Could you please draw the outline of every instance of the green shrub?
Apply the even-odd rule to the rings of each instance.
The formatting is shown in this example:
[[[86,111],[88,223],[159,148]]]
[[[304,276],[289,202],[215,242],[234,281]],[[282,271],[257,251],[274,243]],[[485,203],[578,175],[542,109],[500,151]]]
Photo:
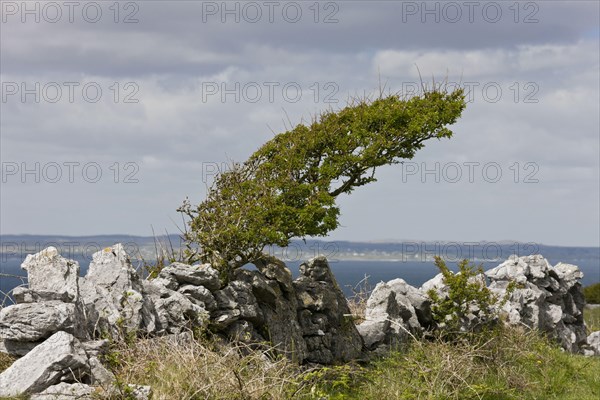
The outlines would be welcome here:
[[[600,304],[600,282],[587,286],[583,288],[584,297],[585,297],[587,303],[594,304]]]
[[[447,294],[440,295],[434,288],[427,292],[432,301],[432,312],[434,319],[449,337],[467,327],[475,328],[468,323],[469,315],[477,314],[477,318],[472,320],[480,327],[488,324],[496,319],[496,312],[493,306],[500,300],[487,288],[485,278],[482,267],[470,264],[468,260],[463,260],[458,264],[459,270],[455,275],[440,257],[435,257],[435,264],[443,276],[443,281],[447,288]],[[515,285],[510,284],[505,300]]]

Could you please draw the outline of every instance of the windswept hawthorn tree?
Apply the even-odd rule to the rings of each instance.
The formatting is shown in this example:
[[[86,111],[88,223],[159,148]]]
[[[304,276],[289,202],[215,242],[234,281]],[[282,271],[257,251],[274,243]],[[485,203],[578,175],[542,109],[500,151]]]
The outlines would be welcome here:
[[[338,227],[340,211],[336,203],[337,197],[342,194],[349,194],[356,188],[375,181],[375,172],[378,167],[411,159],[429,138],[451,138],[452,132],[446,127],[456,122],[466,105],[463,90],[459,89],[449,92],[435,88],[412,98],[402,98],[397,95],[382,96],[373,101],[359,100],[338,111],[325,111],[309,125],[298,125],[291,130],[277,135],[252,154],[246,162],[233,165],[231,169],[218,175],[203,202],[194,208],[187,200],[178,210],[189,217],[189,226],[185,233],[189,261],[210,262],[227,276],[231,271],[248,263],[253,263],[260,267],[269,257],[262,251],[269,245],[287,246],[292,238],[303,238],[309,236],[324,236]]]

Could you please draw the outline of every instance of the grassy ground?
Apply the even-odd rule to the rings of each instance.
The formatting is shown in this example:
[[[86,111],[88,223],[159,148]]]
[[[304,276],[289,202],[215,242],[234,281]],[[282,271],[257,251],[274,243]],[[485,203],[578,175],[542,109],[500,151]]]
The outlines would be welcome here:
[[[535,333],[516,328],[498,330],[473,340],[449,344],[439,341],[413,343],[408,351],[392,353],[387,357],[373,363],[352,380],[353,384],[346,387],[338,384],[337,389],[329,384],[322,384],[321,393],[332,399],[593,399],[600,398],[600,359],[567,354]]]
[[[346,365],[308,369],[299,367],[283,358],[272,359],[260,351],[243,346],[220,346],[205,340],[177,346],[164,340],[138,341],[128,346],[117,346],[111,354],[114,371],[121,381],[152,385],[155,399],[386,399],[596,399],[600,397],[600,358],[590,358],[566,353],[538,334],[521,328],[498,328],[498,329],[450,343],[439,340],[414,342],[402,351],[395,351],[366,365]]]
[[[584,319],[588,329],[589,333],[596,331],[600,331],[600,307],[593,307],[586,306],[584,310]]]
[[[153,399],[281,399],[290,398],[296,389],[296,377],[299,372],[298,367],[283,357],[269,357],[267,352],[252,349],[245,345],[226,345],[204,339],[190,341],[184,344],[176,344],[163,338],[147,340],[139,340],[130,345],[120,344],[115,345],[108,358],[112,369],[119,381],[151,386],[154,393]]]

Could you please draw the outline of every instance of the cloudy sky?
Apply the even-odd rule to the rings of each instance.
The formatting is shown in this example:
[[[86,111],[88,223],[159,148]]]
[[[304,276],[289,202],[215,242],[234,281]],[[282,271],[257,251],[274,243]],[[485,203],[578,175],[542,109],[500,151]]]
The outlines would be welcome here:
[[[407,164],[379,169],[379,181],[341,199],[342,225],[329,239],[370,241],[396,239],[470,241],[514,240],[557,245],[599,246],[600,236],[599,3],[595,1],[475,2],[366,1],[228,2],[174,1],[18,2],[1,0],[0,77],[2,82],[0,155],[2,163],[0,233],[88,235],[118,233],[150,236],[153,230],[176,232],[182,221],[175,210],[187,195],[195,204],[203,199],[214,172],[231,160],[242,161],[265,141],[327,108],[340,109],[350,97],[378,93],[379,88],[418,95],[421,79],[427,84],[447,80],[450,85],[461,84],[468,89],[469,103],[450,140],[431,142]]]

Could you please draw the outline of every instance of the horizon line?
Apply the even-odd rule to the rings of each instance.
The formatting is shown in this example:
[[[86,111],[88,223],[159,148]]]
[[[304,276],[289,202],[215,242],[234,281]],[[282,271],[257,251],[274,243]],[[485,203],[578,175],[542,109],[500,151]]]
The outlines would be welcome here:
[[[600,249],[600,244],[596,245],[561,245],[549,244],[527,241],[523,241],[507,239],[499,240],[481,240],[477,241],[467,240],[458,240],[410,239],[375,239],[358,241],[356,240],[329,240],[326,238],[308,238],[306,240],[334,243],[335,242],[341,242],[363,244],[397,244],[413,242],[424,243],[447,243],[470,244],[479,245],[483,243],[487,243],[508,244],[513,243],[535,245],[550,247],[567,247],[590,248],[596,248]],[[100,234],[78,235],[52,234],[31,234],[27,233],[15,234],[0,234],[0,241],[7,236],[21,237],[36,236],[42,237],[73,238],[110,237],[118,236],[136,238],[151,239],[174,236],[180,236],[180,234],[167,232],[166,234],[148,236],[128,234]],[[303,241],[303,238],[295,238],[290,241]]]

